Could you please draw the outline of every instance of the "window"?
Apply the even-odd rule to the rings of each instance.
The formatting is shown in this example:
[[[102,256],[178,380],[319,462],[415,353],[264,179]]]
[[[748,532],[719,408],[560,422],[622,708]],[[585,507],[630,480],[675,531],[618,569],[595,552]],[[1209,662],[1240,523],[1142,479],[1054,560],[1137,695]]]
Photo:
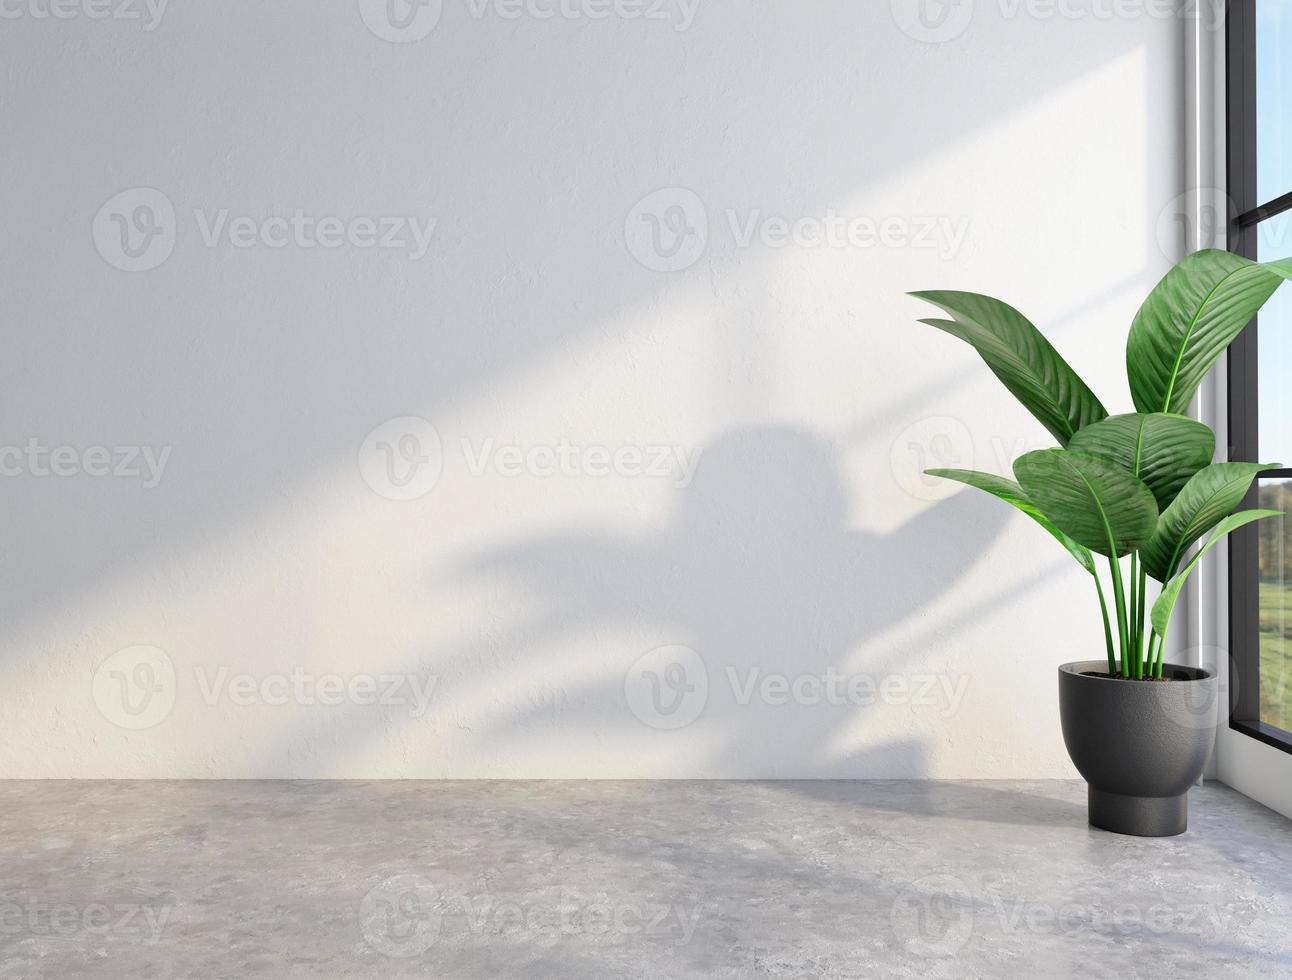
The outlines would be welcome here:
[[[1292,0],[1236,0],[1230,6],[1227,44],[1229,193],[1238,215],[1231,225],[1229,246],[1234,252],[1262,261],[1292,256]],[[1230,551],[1230,637],[1235,669],[1231,727],[1292,753],[1292,516],[1259,523],[1233,535]],[[1285,285],[1235,343],[1229,358],[1230,459],[1255,462],[1278,462],[1289,468],[1266,471],[1253,487],[1248,504],[1292,512],[1292,291]]]

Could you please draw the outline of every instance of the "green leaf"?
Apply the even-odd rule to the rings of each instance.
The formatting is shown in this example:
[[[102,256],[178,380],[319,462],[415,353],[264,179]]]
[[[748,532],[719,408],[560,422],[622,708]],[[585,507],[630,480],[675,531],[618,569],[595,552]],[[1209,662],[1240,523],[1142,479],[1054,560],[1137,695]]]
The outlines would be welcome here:
[[[1212,365],[1283,282],[1292,278],[1292,258],[1262,265],[1225,251],[1210,249],[1187,256],[1160,281],[1142,305],[1131,328],[1127,348],[1127,368],[1134,404],[1140,412],[1184,413]]]
[[[1152,536],[1158,517],[1156,502],[1149,488],[1126,470],[1097,456],[1060,449],[1049,449],[1028,453],[1015,462],[1014,472],[1026,495],[1059,529],[1087,548],[1106,556],[1116,558],[1138,549]]]
[[[1118,415],[1093,424],[1077,432],[1067,447],[1071,450],[1096,455],[1114,462],[1144,482],[1152,492],[1160,510],[1168,506],[1192,476],[1211,462],[1215,452],[1215,435],[1207,425],[1179,415],[1156,413]]]
[[[1144,568],[1156,581],[1165,582],[1174,574],[1182,555],[1204,534],[1215,527],[1239,507],[1258,474],[1266,469],[1279,469],[1279,464],[1219,463],[1202,469],[1189,480],[1174,501],[1161,515],[1155,532],[1141,553]]]
[[[1089,549],[1078,543],[1058,529],[1028,498],[1020,486],[1012,480],[992,474],[954,469],[932,469],[925,472],[929,475],[953,480],[989,493],[1013,506],[1036,522],[1062,544],[1077,561],[1091,574],[1095,574],[1094,560]]]
[[[953,335],[973,346],[1004,385],[1064,446],[1080,428],[1107,417],[1107,413],[1098,399],[1036,327],[1014,308],[994,298],[974,293],[951,291],[924,291],[910,294],[941,308],[951,316],[952,320],[932,319],[920,321]]]
[[[1154,630],[1160,635],[1165,635],[1177,600],[1188,578],[1208,551],[1232,532],[1252,522],[1270,517],[1283,516],[1282,512],[1274,510],[1248,510],[1225,518],[1217,524],[1208,540],[1185,567],[1165,584],[1159,597],[1152,608],[1151,619]]]

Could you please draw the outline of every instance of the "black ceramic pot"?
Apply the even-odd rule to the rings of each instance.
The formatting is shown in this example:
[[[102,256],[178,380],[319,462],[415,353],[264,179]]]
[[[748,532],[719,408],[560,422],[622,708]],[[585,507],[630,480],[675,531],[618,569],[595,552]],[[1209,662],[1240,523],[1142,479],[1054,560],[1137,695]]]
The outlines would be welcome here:
[[[1089,824],[1112,832],[1144,837],[1173,836],[1187,829],[1187,792],[1200,776],[1216,739],[1216,678],[1206,670],[1167,664],[1163,670],[1165,681],[1136,681],[1110,678],[1106,660],[1070,663],[1059,667],[1060,714],[1064,741],[1073,763],[1087,782]]]

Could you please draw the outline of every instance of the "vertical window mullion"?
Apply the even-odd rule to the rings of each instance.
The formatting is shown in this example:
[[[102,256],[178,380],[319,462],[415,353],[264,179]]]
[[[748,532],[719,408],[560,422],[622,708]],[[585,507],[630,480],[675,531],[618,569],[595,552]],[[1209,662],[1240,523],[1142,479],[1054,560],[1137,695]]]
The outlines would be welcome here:
[[[1235,0],[1230,4],[1227,22],[1227,162],[1229,194],[1237,213],[1242,214],[1257,207],[1256,57],[1256,0]],[[1252,527],[1231,535],[1229,546],[1229,602],[1230,646],[1233,666],[1231,724],[1241,728],[1260,726],[1259,537]],[[1229,460],[1255,462],[1259,447],[1258,408],[1258,333],[1255,321],[1249,325],[1231,347],[1228,356],[1228,390]],[[1256,260],[1259,225],[1231,223],[1229,239],[1230,251]],[[1254,486],[1246,506],[1254,505],[1257,492]]]

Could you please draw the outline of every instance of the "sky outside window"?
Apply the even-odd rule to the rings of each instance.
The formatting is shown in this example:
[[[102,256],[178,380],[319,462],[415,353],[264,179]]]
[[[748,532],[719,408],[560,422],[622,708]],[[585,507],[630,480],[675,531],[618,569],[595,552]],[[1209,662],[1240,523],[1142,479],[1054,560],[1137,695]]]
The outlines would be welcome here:
[[[1292,190],[1292,0],[1257,0],[1257,113],[1258,203],[1263,204]],[[1292,285],[1284,285],[1259,315],[1259,414],[1260,444],[1259,461],[1281,463],[1292,468]],[[1292,210],[1260,224],[1258,231],[1258,260],[1263,261],[1292,257]]]

